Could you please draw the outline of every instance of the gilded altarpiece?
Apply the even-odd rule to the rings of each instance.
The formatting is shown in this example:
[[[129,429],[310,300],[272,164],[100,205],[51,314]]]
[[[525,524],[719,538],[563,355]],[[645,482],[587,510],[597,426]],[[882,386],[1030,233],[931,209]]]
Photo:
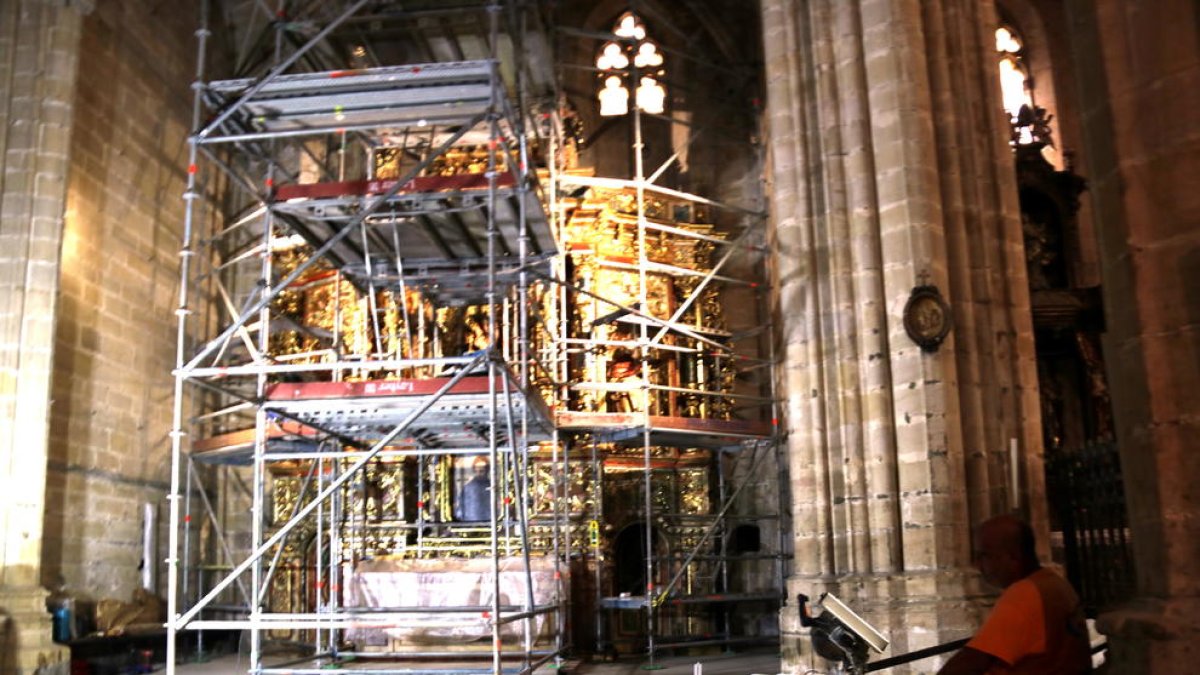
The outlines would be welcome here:
[[[639,235],[636,197],[631,190],[594,189],[570,205],[561,233],[569,284],[564,296],[540,286],[532,290],[533,353],[543,356],[531,365],[531,382],[555,408],[588,413],[645,413],[655,416],[715,420],[732,420],[735,370],[733,361],[696,338],[727,342],[730,338],[721,304],[721,283],[709,277],[716,244],[726,235],[703,219],[704,209],[688,202],[651,199],[645,202],[645,217],[652,226]],[[614,593],[617,534],[632,523],[650,523],[662,548],[659,585],[680,574],[679,593],[714,593],[717,571],[711,559],[696,560],[680,573],[684,554],[699,544],[712,519],[715,479],[710,451],[671,447],[650,448],[657,467],[651,473],[652,515],[645,516],[643,449],[600,444],[601,462],[591,464],[577,441],[560,450],[573,453],[564,473],[551,447],[536,448],[525,466],[511,455],[503,457],[497,478],[501,552],[509,556],[522,553],[512,505],[526,483],[529,554],[542,557],[554,551],[554,520],[564,524],[570,552],[587,566],[599,566],[600,594]],[[374,461],[343,488],[334,504],[344,525],[336,538],[308,532],[289,538],[270,595],[273,611],[311,611],[319,595],[332,601],[329,587],[320,587],[316,567],[328,564],[330,554],[346,570],[366,560],[466,560],[490,556],[490,523],[464,517],[461,501],[478,456],[425,455]],[[273,334],[270,352],[277,361],[365,360],[442,357],[469,354],[488,345],[488,308],[480,305],[437,306],[414,288],[365,289],[320,263],[277,298],[272,309],[284,327]],[[274,476],[273,505],[276,522],[284,522],[300,500],[311,498],[312,490],[301,492],[307,466],[294,466]],[[487,152],[470,148],[444,156],[430,168],[433,176],[480,172],[486,168]],[[555,357],[555,322],[566,339],[568,395],[561,399],[547,366]],[[427,378],[448,374],[425,367],[380,371],[363,368],[344,377],[365,380]],[[510,355],[519,309],[508,301],[498,304],[497,333]],[[303,245],[277,253],[273,262],[283,277],[312,252]],[[662,612],[659,620],[676,632],[705,629],[679,610]],[[379,152],[375,171],[381,179],[398,172],[400,153]],[[662,331],[657,348],[639,349],[639,336],[655,337],[661,327],[638,312],[683,328]],[[330,460],[320,471],[344,470],[350,461]]]

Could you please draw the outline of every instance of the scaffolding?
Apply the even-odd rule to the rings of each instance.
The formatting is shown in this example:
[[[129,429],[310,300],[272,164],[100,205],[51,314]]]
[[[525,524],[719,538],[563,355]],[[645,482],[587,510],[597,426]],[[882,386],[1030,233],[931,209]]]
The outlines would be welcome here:
[[[768,300],[765,285],[727,273],[726,264],[740,254],[744,270],[765,257],[761,215],[638,180],[629,181],[565,175],[559,182],[585,194],[565,210],[571,214],[561,242],[576,277],[563,284],[576,313],[560,333],[561,351],[569,365],[556,419],[568,458],[582,454],[591,465],[594,495],[590,514],[595,530],[587,543],[594,573],[595,641],[598,652],[626,651],[643,645],[651,666],[660,651],[719,645],[725,647],[777,641],[778,635],[735,631],[733,614],[738,606],[777,607],[780,601],[785,558],[781,542],[774,552],[761,553],[755,523],[779,518],[780,500],[770,510],[744,504],[747,487],[764,484],[762,470],[779,477],[777,414],[773,392],[771,330],[762,320]],[[639,499],[636,508],[623,499],[624,533],[634,532],[644,570],[632,585],[610,566],[605,579],[604,552],[622,558],[621,533],[601,537],[601,526],[623,527],[605,503],[605,492]],[[572,222],[594,219],[595,204],[621,202],[621,196],[634,196],[601,227],[589,222],[583,228],[617,241],[622,234],[609,234],[615,225],[630,241],[613,247],[626,255],[606,255],[605,241],[593,246],[572,238]],[[711,325],[717,286],[735,286],[753,310],[739,317],[741,325]],[[737,212],[741,227],[719,231],[700,221],[700,206]],[[605,273],[614,287],[613,275],[624,275],[629,282],[620,292],[606,294],[589,291]],[[731,578],[735,567],[754,566],[762,583],[746,585]],[[738,543],[740,526],[752,525],[754,544]],[[644,612],[644,627],[630,629],[628,616]],[[765,481],[774,496],[782,498],[776,479]],[[738,350],[735,340],[752,346]]]
[[[632,1],[608,34],[558,26],[561,35],[606,43],[594,50],[595,62],[564,64],[564,68],[597,72],[601,114],[625,114],[630,127],[631,179],[621,180],[573,170],[555,176],[553,213],[562,220],[564,313],[574,312],[559,330],[558,353],[563,365],[557,424],[569,458],[582,454],[594,477],[589,537],[583,550],[592,562],[595,649],[600,653],[642,649],[652,669],[660,651],[778,642],[778,626],[747,625],[746,616],[775,617],[783,597],[789,557],[785,536],[788,486],[782,457],[775,380],[775,333],[771,324],[771,263],[761,196],[744,206],[664,187],[661,183],[689,146],[713,136],[681,116],[643,112],[642,87],[667,74],[655,52],[712,66],[704,56],[656,44]],[[657,166],[647,166],[645,119],[667,123],[674,152]],[[642,570],[633,576],[620,570],[632,536]],[[603,97],[624,85],[627,104],[605,113]],[[759,536],[762,523],[770,523],[777,540],[764,546]]]
[[[511,99],[497,57],[502,25],[523,26],[497,4],[484,5],[491,55],[482,60],[310,72],[323,44],[370,4],[359,0],[283,56],[292,26],[311,24],[312,16],[274,21],[275,62],[261,77],[206,82],[208,26],[201,29],[188,174],[175,395],[168,601],[168,670],[174,670],[179,631],[249,630],[250,673],[315,672],[328,660],[490,656],[490,667],[464,667],[453,672],[533,672],[540,664],[560,657],[564,575],[553,552],[561,536],[552,517],[544,540],[533,546],[528,508],[531,447],[554,440],[553,418],[544,400],[532,388],[528,314],[531,277],[557,253],[531,165],[526,115]],[[249,544],[238,548],[198,476],[204,464],[221,467],[227,484],[249,471]],[[486,650],[403,650],[347,648],[346,635],[360,640],[440,630],[443,637],[490,637]],[[424,591],[429,559],[448,550],[464,555],[450,581],[471,581],[472,594]],[[312,666],[264,665],[264,642],[282,634],[312,645]],[[192,502],[202,503],[219,561],[196,565]],[[462,458],[475,461],[477,475],[460,486],[475,505],[452,504],[448,491]],[[320,321],[301,317],[295,306],[316,296],[328,311]],[[481,166],[468,174],[445,169],[457,151]],[[372,583],[371,565],[406,587],[382,590]],[[439,314],[457,313],[457,339],[440,333]],[[409,477],[388,494],[381,473]],[[343,313],[356,313],[356,329],[346,333]],[[218,190],[226,218],[214,215]],[[218,223],[215,233],[197,231],[206,222]]]
[[[640,111],[633,110],[635,173],[632,181],[599,177],[563,166],[559,96],[534,96],[526,53],[546,49],[537,6],[465,1],[406,12],[359,0],[351,3],[312,3],[310,16],[278,16],[238,42],[270,45],[268,59],[239,54],[234,63],[248,78],[206,81],[208,22],[200,29],[181,261],[168,560],[168,673],[177,664],[177,634],[213,630],[248,630],[250,673],[312,673],[349,658],[372,661],[369,672],[529,673],[589,644],[598,652],[644,648],[652,666],[663,649],[776,641],[778,630],[738,630],[746,606],[773,613],[783,596],[786,481],[779,451],[764,213],[661,187],[643,165]],[[385,36],[393,21],[435,22],[442,30],[465,14],[482,31],[470,60],[463,45],[425,45],[426,61],[340,70],[327,67],[328,44],[349,39],[349,53],[382,61],[363,31]],[[266,665],[267,642],[294,642],[310,652],[294,662]],[[587,241],[599,217],[628,255],[611,255]],[[763,552],[752,523],[773,520],[779,543]],[[621,563],[632,550],[641,569],[635,592]],[[747,501],[765,483],[777,500],[771,509]],[[742,306],[726,323],[712,321],[720,303]]]

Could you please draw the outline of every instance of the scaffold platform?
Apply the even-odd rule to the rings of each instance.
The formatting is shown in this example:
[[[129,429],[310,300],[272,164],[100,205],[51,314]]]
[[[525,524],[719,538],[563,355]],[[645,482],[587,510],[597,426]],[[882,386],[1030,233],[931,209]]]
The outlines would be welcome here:
[[[201,134],[200,143],[228,142],[286,135],[306,135],[388,127],[472,125],[483,118],[494,104],[495,64],[486,60],[278,75],[267,80],[239,79],[210,82],[204,89],[211,108],[223,111],[208,134]]]
[[[440,389],[450,381],[449,376],[421,379],[371,380],[356,382],[316,382],[275,384],[269,389],[265,409],[287,414],[291,417],[318,425],[323,429],[369,442],[377,441],[416,412]],[[509,397],[505,395],[504,375],[494,376],[490,387],[488,377],[471,375],[464,378],[439,397],[410,427],[411,432],[393,440],[389,445],[440,449],[475,448],[488,444],[488,428],[495,423],[498,443],[507,443],[506,418],[510,409],[514,421],[528,411],[527,443],[551,439],[552,432],[551,414],[540,398],[522,393],[511,380],[508,384]]]

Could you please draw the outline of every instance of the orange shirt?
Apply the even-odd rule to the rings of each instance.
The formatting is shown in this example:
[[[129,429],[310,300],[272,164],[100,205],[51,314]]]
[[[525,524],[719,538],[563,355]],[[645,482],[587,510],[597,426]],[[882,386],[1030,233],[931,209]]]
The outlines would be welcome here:
[[[1072,675],[1090,672],[1091,661],[1089,640],[1080,600],[1068,582],[1049,570],[1042,568],[1009,586],[1000,597],[984,624],[967,646],[995,657],[1003,663],[993,667],[989,673],[1031,675]]]

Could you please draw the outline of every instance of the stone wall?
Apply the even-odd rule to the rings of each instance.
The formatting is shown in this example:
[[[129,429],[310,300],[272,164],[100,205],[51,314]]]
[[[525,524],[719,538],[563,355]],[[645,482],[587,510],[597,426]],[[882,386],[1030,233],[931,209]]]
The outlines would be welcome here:
[[[970,525],[1011,508],[1016,497],[1046,542],[1046,522],[1032,329],[1015,182],[993,53],[995,15],[985,4],[955,0],[933,3],[902,0],[767,0],[763,3],[774,226],[784,347],[781,371],[787,405],[795,560],[788,596],[832,590],[891,635],[893,655],[967,635],[977,623],[984,594],[970,565]],[[903,330],[904,307],[915,285],[938,286],[953,314],[953,331],[938,352],[922,352]],[[812,663],[793,608],[783,609],[785,671],[802,673]],[[1020,483],[1015,494],[1009,479],[1009,446],[1017,439]],[[936,658],[913,666],[915,673],[937,668]]]
[[[48,586],[62,579],[71,591],[92,596],[126,599],[140,583],[142,503],[152,504],[166,521],[165,494],[168,484],[173,365],[176,341],[174,316],[178,279],[178,250],[192,95],[189,86],[195,66],[194,30],[199,16],[192,3],[147,3],[127,0],[101,3],[84,21],[70,153],[55,360],[42,576]],[[161,567],[166,545],[152,564]]]
[[[1082,171],[1089,179],[1100,244],[1107,332],[1104,346],[1112,388],[1114,416],[1124,478],[1139,597],[1122,610],[1100,618],[1101,630],[1110,634],[1114,672],[1177,674],[1194,672],[1200,652],[1200,562],[1200,415],[1200,272],[1200,120],[1195,113],[1200,104],[1200,8],[1185,0],[1142,2],[1068,0],[1065,4],[1073,30],[1071,44],[1076,61],[1094,66],[1077,70],[1081,120],[1089,154]]]
[[[1004,19],[1012,21],[1025,39],[1024,56],[1033,81],[1035,103],[1053,116],[1051,124],[1055,146],[1048,159],[1055,163],[1056,168],[1064,170],[1069,162],[1080,172],[1088,160],[1088,148],[1082,135],[1078,95],[1074,80],[1079,67],[1071,48],[1071,41],[1063,38],[1072,31],[1063,3],[1032,0],[997,0],[996,4]],[[1095,287],[1101,284],[1097,238],[1090,200],[1082,199],[1075,231],[1067,231],[1071,282],[1077,287]]]
[[[0,4],[0,80],[4,86],[0,104],[0,496],[0,648],[0,675],[60,672],[65,669],[65,651],[50,642],[50,621],[45,609],[46,592],[38,584],[43,529],[41,516],[45,502],[48,423],[63,207],[81,19],[87,8],[72,3],[10,2]]]

